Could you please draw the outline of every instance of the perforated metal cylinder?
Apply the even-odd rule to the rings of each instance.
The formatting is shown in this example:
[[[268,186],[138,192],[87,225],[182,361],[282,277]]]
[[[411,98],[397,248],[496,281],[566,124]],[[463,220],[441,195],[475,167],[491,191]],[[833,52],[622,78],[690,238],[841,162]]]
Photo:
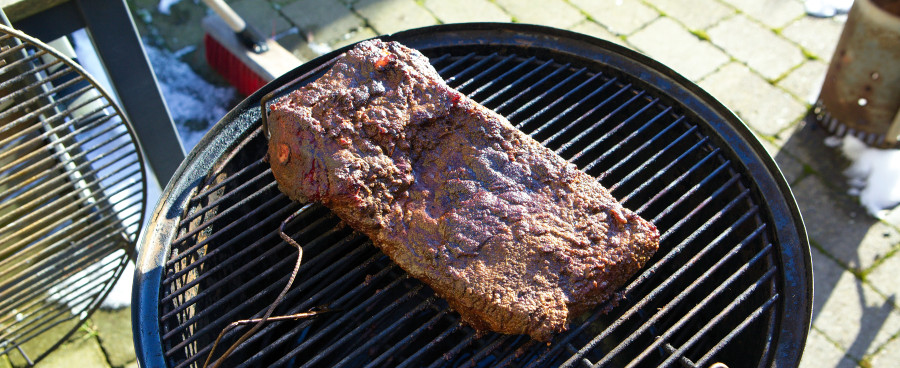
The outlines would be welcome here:
[[[900,0],[857,0],[851,10],[831,62],[818,100],[814,109],[817,120],[830,132],[839,136],[850,135],[856,136],[871,146],[900,148],[896,138],[900,132],[900,57]]]

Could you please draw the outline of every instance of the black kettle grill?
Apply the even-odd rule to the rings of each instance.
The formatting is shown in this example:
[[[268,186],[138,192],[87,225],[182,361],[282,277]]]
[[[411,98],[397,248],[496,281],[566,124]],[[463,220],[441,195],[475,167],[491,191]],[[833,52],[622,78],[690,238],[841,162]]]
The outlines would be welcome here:
[[[360,234],[345,226],[326,208],[313,204],[287,225],[287,232],[304,245],[304,261],[296,282],[275,314],[291,314],[323,306],[338,310],[313,319],[270,323],[236,349],[226,362],[226,366],[463,366],[661,366],[708,367],[720,361],[729,367],[797,366],[803,350],[811,316],[812,284],[809,244],[797,206],[777,167],[752,134],[731,112],[695,85],[659,63],[617,45],[572,32],[522,24],[459,24],[420,28],[383,37],[422,51],[450,85],[506,117],[516,126],[598,179],[626,206],[655,223],[663,234],[659,252],[621,291],[625,298],[617,305],[603,305],[573,321],[568,330],[544,345],[524,336],[476,333],[424,284],[408,276]],[[218,333],[233,321],[261,316],[283,287],[293,266],[296,252],[276,235],[281,221],[301,206],[279,192],[265,158],[266,140],[261,127],[260,104],[266,94],[284,92],[320,77],[347,47],[308,62],[265,86],[225,116],[190,154],[166,188],[150,222],[142,234],[133,305],[133,317],[137,354],[143,367],[201,367]],[[227,332],[217,350],[217,356],[250,326]]]

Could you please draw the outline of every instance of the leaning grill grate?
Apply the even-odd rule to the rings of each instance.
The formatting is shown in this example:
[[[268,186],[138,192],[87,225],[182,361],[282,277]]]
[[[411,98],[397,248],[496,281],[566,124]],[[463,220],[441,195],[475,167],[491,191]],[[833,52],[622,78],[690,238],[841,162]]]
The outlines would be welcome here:
[[[141,157],[132,132],[115,104],[80,67],[43,43],[7,27],[0,26],[0,176],[0,355],[6,354],[16,366],[34,364],[77,329],[108,293],[124,268],[142,221],[145,187]]]
[[[549,345],[535,343],[526,337],[489,334],[480,337],[460,320],[429,288],[410,278],[362,236],[345,227],[327,209],[313,204],[288,226],[288,233],[304,246],[304,261],[295,284],[276,313],[285,315],[323,306],[340,310],[307,321],[270,323],[238,348],[227,363],[236,366],[544,366],[708,366],[724,353],[768,361],[778,295],[770,232],[762,218],[758,201],[730,160],[677,105],[655,91],[642,89],[626,76],[535,57],[473,53],[432,55],[432,62],[449,84],[509,118],[513,124],[594,176],[628,207],[656,223],[662,234],[660,251],[624,289],[624,301],[618,306],[600,306],[596,312],[578,318]],[[293,264],[293,250],[276,236],[280,221],[304,204],[293,203],[278,191],[264,157],[265,136],[258,127],[236,149],[190,198],[162,276],[159,321],[166,360],[171,367],[201,366],[217,334],[231,321],[261,315],[286,282]],[[225,335],[223,345],[237,338],[245,330],[239,328]],[[611,307],[609,315],[598,312]]]

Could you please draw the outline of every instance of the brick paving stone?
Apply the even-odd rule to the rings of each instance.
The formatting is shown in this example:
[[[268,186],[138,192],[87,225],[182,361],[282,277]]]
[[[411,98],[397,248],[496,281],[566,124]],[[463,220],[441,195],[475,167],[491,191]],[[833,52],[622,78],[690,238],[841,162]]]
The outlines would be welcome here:
[[[824,178],[829,187],[835,188],[836,192],[845,193],[849,189],[842,171],[851,163],[839,152],[839,149],[826,146],[823,141],[830,135],[807,115],[803,120],[783,131],[775,137],[775,143],[782,147],[803,163],[808,164],[820,177]]]
[[[818,313],[814,317],[813,326],[833,341],[856,360],[874,352],[888,341],[900,328],[900,312],[894,309],[892,301],[887,300],[870,287],[848,272],[842,272],[834,285],[828,285],[817,276],[815,302]],[[827,257],[819,256],[814,259],[814,273],[823,272],[823,268],[839,267]]]
[[[659,16],[658,12],[637,0],[569,0],[576,6],[585,12],[596,21],[605,26],[611,31],[617,34],[629,35]]]
[[[797,160],[779,147],[773,143],[765,139],[759,139],[759,141],[769,154],[775,161],[786,181],[790,184],[794,183],[804,175],[805,171],[802,163]]]
[[[839,38],[843,29],[843,22],[830,18],[818,18],[806,16],[799,19],[791,23],[782,30],[781,34],[785,37],[795,42],[819,58],[827,63],[831,58],[833,54]]]
[[[309,35],[315,42],[324,43],[330,43],[340,40],[347,34],[364,26],[364,20],[355,14],[345,5],[336,0],[299,0],[282,7],[281,12],[295,25],[300,29],[304,36]]]
[[[799,366],[801,368],[848,367],[857,367],[857,364],[845,356],[844,352],[827,339],[823,334],[811,328],[808,335],[807,342]]]
[[[695,30],[705,30],[725,17],[735,13],[735,9],[725,5],[716,0],[695,0],[691,2],[690,6],[687,7],[684,0],[650,0],[649,3],[667,15],[677,20],[690,29]]]
[[[437,24],[438,22],[425,8],[419,5],[413,0],[361,0],[352,5],[357,12],[368,21],[369,25],[379,34],[388,34],[412,28],[415,28]]]
[[[813,299],[812,324],[823,323],[827,323],[826,319],[820,319],[820,312],[834,293],[839,280],[846,274],[851,275],[850,272],[845,269],[822,252],[816,246],[811,246],[811,257],[813,265],[814,290]]]
[[[872,367],[881,368],[896,367],[900,362],[900,338],[895,338],[883,347],[881,351],[877,354],[869,359]]]
[[[202,19],[207,13],[206,7],[189,1],[175,3],[171,8],[168,15],[158,13],[155,6],[148,8],[141,8],[149,14],[150,23],[145,25],[148,33],[153,34],[155,39],[162,42],[171,51],[176,51],[187,47],[201,44],[205,32],[202,27]]]
[[[262,2],[255,0],[240,0],[242,1],[230,2],[229,4],[246,22],[252,25],[260,31],[265,37],[271,37],[279,33],[286,31],[293,26],[268,2]]]
[[[132,338],[131,307],[112,310],[101,309],[96,311],[91,317],[91,321],[96,329],[100,343],[106,353],[107,361],[114,367],[122,367],[131,362],[136,361],[136,357]]]
[[[772,28],[782,28],[791,21],[805,15],[805,10],[802,1],[798,0],[721,0],[736,8],[751,17],[763,23]]]
[[[673,69],[691,80],[696,81],[707,75],[729,61],[729,57],[707,42],[703,42],[669,17],[661,17],[628,38],[629,43],[633,44],[636,48]]]
[[[36,368],[47,367],[76,367],[97,368],[110,367],[105,358],[96,337],[80,338],[72,339],[72,340],[62,345],[56,350],[35,366]]]
[[[793,70],[784,78],[778,81],[777,85],[791,93],[796,97],[807,103],[812,104],[819,94],[825,75],[827,71],[828,65],[819,60],[808,60],[799,67]]]
[[[890,297],[892,296],[898,299],[897,304],[900,304],[900,279],[897,274],[900,272],[900,251],[895,253],[871,270],[866,276],[866,280],[873,285],[875,289],[881,292],[886,296]],[[895,250],[898,248],[895,246]]]
[[[299,34],[289,34],[278,39],[278,43],[283,47],[289,51],[300,60],[301,63],[308,61],[320,55],[319,53],[311,49],[304,36]]]
[[[588,35],[608,41],[628,48],[632,48],[634,47],[602,26],[590,20],[585,19],[570,29],[570,30]]]
[[[47,330],[20,345],[22,349],[28,354],[30,359],[35,359],[37,354],[46,351],[58,343],[65,335],[69,333],[78,320],[74,319],[51,327]],[[23,356],[16,349],[8,353],[8,355],[13,367],[26,367],[27,363]],[[88,337],[86,328],[77,327],[67,341],[76,341]],[[49,355],[54,355],[58,353],[54,352]],[[67,313],[64,317],[72,315]]]
[[[824,185],[819,177],[810,176],[793,186],[792,190],[799,206],[810,238],[821,246],[830,254],[850,267],[860,270],[868,269],[879,259],[885,256],[900,239],[900,234],[894,229],[879,222],[865,214],[864,210],[845,196],[836,193]]]
[[[774,135],[801,117],[806,112],[806,107],[797,101],[786,92],[772,85],[740,63],[732,62],[700,81],[699,85],[740,116],[746,124],[761,133],[767,135]]]
[[[774,80],[805,60],[800,48],[780,37],[770,30],[765,28],[741,15],[738,15],[723,21],[710,29],[708,33],[712,42],[769,80]]]
[[[485,22],[510,22],[512,18],[495,4],[486,0],[451,1],[443,0],[426,0],[423,5],[443,22],[448,23],[474,22],[478,21]]]
[[[886,215],[884,215],[884,220],[890,224],[896,227],[900,227],[900,206],[898,206],[888,211]]]
[[[585,16],[577,9],[562,0],[546,0],[542,1],[536,0],[525,1],[519,0],[496,0],[496,4],[502,7],[507,12],[514,17],[517,22],[545,25],[553,27],[565,29],[571,27],[585,19]]]
[[[367,27],[357,29],[346,34],[339,40],[332,44],[332,48],[336,49],[353,43],[378,36],[378,35],[375,31]]]

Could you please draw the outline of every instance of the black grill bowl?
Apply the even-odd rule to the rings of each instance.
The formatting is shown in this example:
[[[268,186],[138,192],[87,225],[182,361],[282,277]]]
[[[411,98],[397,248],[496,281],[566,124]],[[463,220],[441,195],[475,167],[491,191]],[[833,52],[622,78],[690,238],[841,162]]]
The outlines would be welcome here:
[[[323,306],[338,310],[312,319],[270,323],[243,344],[225,361],[227,366],[662,366],[707,367],[719,361],[731,367],[797,366],[803,350],[811,315],[812,282],[809,246],[801,217],[788,187],[774,163],[745,126],[732,113],[692,83],[657,62],[608,42],[561,30],[518,24],[468,24],[427,27],[383,37],[423,51],[450,85],[509,118],[512,123],[599,180],[623,203],[657,225],[663,235],[659,252],[621,291],[625,297],[617,306],[605,305],[574,320],[569,329],[545,345],[523,336],[476,334],[431,290],[396,266],[363,236],[342,225],[328,209],[313,203],[286,228],[304,247],[304,260],[296,282],[275,314],[291,314]],[[260,103],[265,94],[286,91],[318,78],[345,48],[304,64],[243,101],[207,134],[182,164],[167,188],[140,240],[141,247],[135,285],[133,317],[137,353],[143,367],[201,367],[217,335],[232,321],[261,316],[288,279],[296,252],[277,236],[279,223],[305,204],[292,202],[279,192],[264,157],[266,141],[260,118]],[[220,354],[249,327],[241,327],[225,335],[215,355]]]

